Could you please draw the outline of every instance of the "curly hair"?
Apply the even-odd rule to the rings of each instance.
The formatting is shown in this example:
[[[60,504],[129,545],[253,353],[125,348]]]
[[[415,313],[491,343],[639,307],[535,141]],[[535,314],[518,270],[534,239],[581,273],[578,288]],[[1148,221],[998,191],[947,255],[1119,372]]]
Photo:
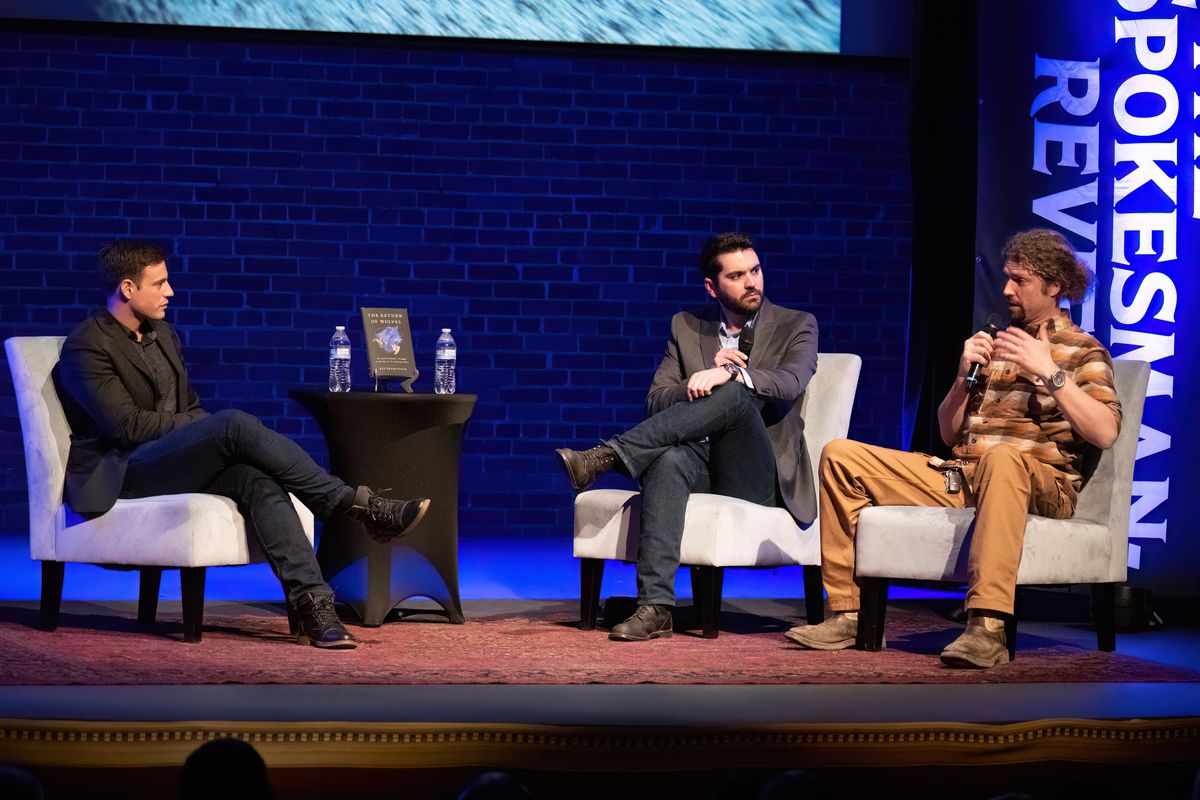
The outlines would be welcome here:
[[[1060,287],[1059,296],[1077,303],[1086,297],[1094,282],[1094,274],[1077,256],[1069,242],[1058,232],[1047,229],[1032,229],[1012,235],[1007,241],[1002,252],[1003,264],[1013,263],[1024,267],[1047,283],[1058,283]]]
[[[700,268],[704,278],[715,281],[722,270],[717,258],[721,255],[754,248],[754,243],[750,236],[739,232],[725,232],[713,236],[705,243],[700,256]]]
[[[98,254],[97,267],[101,286],[107,295],[111,295],[124,280],[129,279],[140,285],[142,272],[146,267],[166,261],[168,255],[165,248],[154,242],[136,239],[117,239],[102,246]]]

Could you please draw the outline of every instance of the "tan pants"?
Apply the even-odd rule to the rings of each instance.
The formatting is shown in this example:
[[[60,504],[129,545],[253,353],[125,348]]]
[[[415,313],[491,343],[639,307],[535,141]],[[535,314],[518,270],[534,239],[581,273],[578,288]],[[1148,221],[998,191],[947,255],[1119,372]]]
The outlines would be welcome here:
[[[997,445],[983,455],[963,491],[948,495],[943,474],[928,465],[929,455],[899,451],[846,440],[836,440],[825,446],[820,463],[820,512],[823,579],[831,611],[846,611],[859,609],[859,589],[854,572],[854,538],[860,511],[869,506],[976,507],[976,520],[968,555],[969,582],[965,607],[1012,614],[1016,580],[1028,512],[1056,519],[1069,518],[1074,513],[1075,493],[1070,484],[1060,485],[1058,478],[1062,473],[1009,445]]]

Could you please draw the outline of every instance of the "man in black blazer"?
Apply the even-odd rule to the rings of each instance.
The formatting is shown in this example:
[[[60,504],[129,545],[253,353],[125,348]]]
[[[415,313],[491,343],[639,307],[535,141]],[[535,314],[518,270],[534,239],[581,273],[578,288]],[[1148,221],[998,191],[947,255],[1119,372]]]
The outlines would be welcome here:
[[[105,307],[95,309],[66,339],[53,379],[73,433],[66,470],[64,500],[79,514],[103,514],[119,499],[191,492],[211,493],[233,498],[283,587],[300,623],[299,641],[327,648],[351,648],[358,645],[335,615],[332,590],[325,582],[288,493],[293,493],[321,520],[342,512],[361,520],[370,534],[383,540],[404,534],[420,521],[429,506],[429,499],[397,500],[383,498],[364,487],[351,487],[320,468],[300,447],[242,411],[227,410],[208,415],[191,386],[176,331],[163,320],[173,291],[168,280],[165,251],[153,243],[125,238],[102,247],[97,264],[106,297]]]
[[[814,480],[805,445],[799,401],[817,367],[817,325],[813,315],[770,304],[763,295],[762,268],[749,236],[724,232],[707,241],[700,258],[704,286],[717,305],[674,315],[668,345],[646,399],[648,420],[601,445],[586,451],[557,450],[576,491],[587,489],[599,474],[615,469],[640,480],[642,491],[641,530],[638,558],[638,608],[630,618],[612,629],[611,640],[640,641],[671,635],[675,574],[678,569],[687,498],[691,492],[714,492],[768,505],[782,502],[801,522],[811,522],[817,513]]]

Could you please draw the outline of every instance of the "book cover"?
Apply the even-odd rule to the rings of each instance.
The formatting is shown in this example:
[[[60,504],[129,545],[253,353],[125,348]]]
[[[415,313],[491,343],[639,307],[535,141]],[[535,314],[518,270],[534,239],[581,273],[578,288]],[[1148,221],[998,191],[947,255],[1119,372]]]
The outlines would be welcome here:
[[[377,380],[383,378],[415,378],[417,374],[407,309],[385,308],[362,308],[361,310],[370,375]]]

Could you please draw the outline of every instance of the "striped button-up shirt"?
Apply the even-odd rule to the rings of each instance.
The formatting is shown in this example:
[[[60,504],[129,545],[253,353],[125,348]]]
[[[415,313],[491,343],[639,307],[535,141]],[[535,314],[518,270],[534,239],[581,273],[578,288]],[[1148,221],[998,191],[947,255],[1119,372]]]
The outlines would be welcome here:
[[[1081,462],[1088,443],[1074,431],[1039,376],[1026,373],[1010,362],[993,359],[984,373],[986,379],[973,389],[969,398],[954,455],[962,460],[969,474],[983,453],[998,444],[1008,444],[1061,471],[1074,491],[1081,487]],[[1052,359],[1087,395],[1109,407],[1120,425],[1122,409],[1115,390],[1111,356],[1100,343],[1073,323],[1067,315],[1061,314],[1046,323]],[[1027,333],[1038,335],[1036,327]]]

